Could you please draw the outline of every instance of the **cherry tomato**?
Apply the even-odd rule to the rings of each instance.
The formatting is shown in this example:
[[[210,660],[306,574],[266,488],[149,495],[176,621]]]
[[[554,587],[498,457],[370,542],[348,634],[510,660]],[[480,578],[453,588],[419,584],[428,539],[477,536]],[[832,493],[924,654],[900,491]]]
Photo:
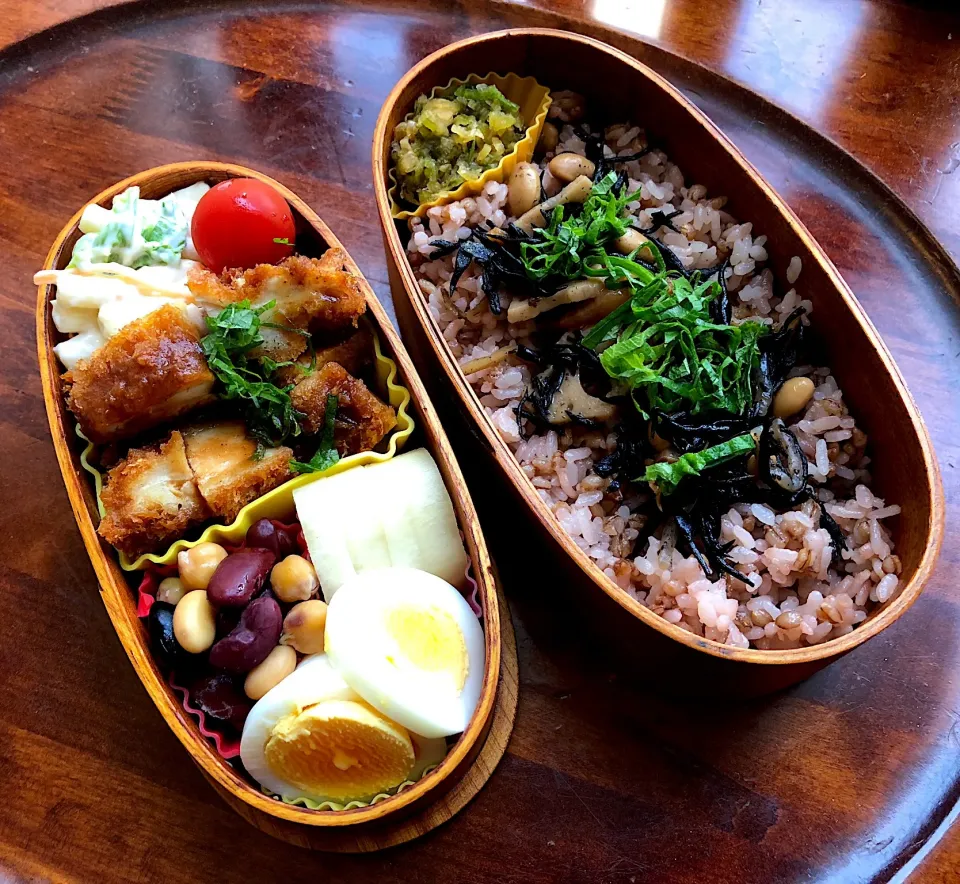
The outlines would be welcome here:
[[[256,265],[277,263],[294,253],[295,225],[290,207],[282,196],[270,186],[256,179],[238,178],[224,181],[211,188],[199,201],[192,219],[191,232],[194,246],[203,263],[215,273],[234,268],[246,269]]]

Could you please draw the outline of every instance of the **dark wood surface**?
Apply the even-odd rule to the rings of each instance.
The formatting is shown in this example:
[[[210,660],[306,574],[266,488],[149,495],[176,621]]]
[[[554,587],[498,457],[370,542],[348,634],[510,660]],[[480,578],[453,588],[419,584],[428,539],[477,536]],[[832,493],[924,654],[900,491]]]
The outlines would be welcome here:
[[[0,350],[0,415],[5,501],[0,517],[0,876],[9,881],[391,881],[758,882],[898,880],[941,882],[960,880],[960,831],[949,828],[960,789],[960,688],[954,675],[960,653],[960,618],[953,575],[960,549],[952,508],[940,567],[915,608],[889,631],[792,691],[760,701],[677,702],[630,683],[603,663],[568,611],[556,610],[534,567],[516,562],[503,544],[499,561],[513,596],[521,666],[521,702],[511,748],[485,790],[457,819],[414,844],[365,858],[313,854],[276,842],[242,822],[206,785],[141,689],[102,608],[49,442],[33,348],[31,275],[71,212],[103,187],[144,167],[190,158],[231,160],[256,166],[301,194],[336,231],[382,297],[389,297],[371,192],[368,145],[379,104],[397,79],[418,58],[456,38],[510,24],[564,24],[597,36],[604,25],[632,26],[660,44],[637,51],[694,96],[793,205],[844,272],[895,354],[931,428],[951,505],[960,487],[956,474],[960,324],[951,293],[938,284],[931,254],[881,189],[812,133],[830,135],[880,175],[959,257],[960,17],[912,3],[770,0],[609,0],[439,5],[426,2],[281,5],[142,2],[75,20],[93,1],[7,2],[0,12],[0,209],[4,346]],[[812,131],[708,72],[734,78],[796,114]],[[704,71],[664,52],[665,48],[702,62]]]

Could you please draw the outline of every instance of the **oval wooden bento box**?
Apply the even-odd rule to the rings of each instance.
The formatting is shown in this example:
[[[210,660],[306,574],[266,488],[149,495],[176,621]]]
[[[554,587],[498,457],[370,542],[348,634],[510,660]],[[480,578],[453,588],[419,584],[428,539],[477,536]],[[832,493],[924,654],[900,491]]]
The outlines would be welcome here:
[[[159,711],[211,784],[238,813],[262,830],[293,843],[312,848],[353,852],[374,850],[414,838],[452,816],[482,787],[506,748],[516,707],[516,650],[508,612],[498,596],[497,581],[472,502],[442,426],[405,349],[384,310],[352,260],[348,267],[360,277],[367,297],[368,315],[377,329],[384,351],[396,362],[400,382],[410,391],[416,430],[406,449],[422,445],[432,452],[449,490],[465,540],[484,615],[487,667],[481,700],[469,725],[437,770],[399,793],[370,806],[343,811],[318,811],[288,805],[268,797],[217,754],[160,674],[149,648],[145,626],[137,617],[135,595],[117,561],[116,552],[97,537],[98,509],[89,475],[81,467],[73,417],[66,408],[61,390],[60,369],[52,348],[62,337],[53,324],[49,303],[56,286],[40,286],[37,307],[37,337],[42,384],[51,432],[72,508],[101,587],[101,596],[126,653]],[[329,229],[299,197],[270,178],[243,167],[216,163],[180,163],[148,170],[106,189],[93,200],[104,206],[130,185],[140,186],[142,198],[157,198],[201,180],[212,184],[233,177],[256,177],[277,189],[292,206],[297,224],[298,252],[312,256],[341,245]],[[79,211],[61,232],[48,254],[44,268],[64,268],[78,237]]]
[[[799,681],[891,625],[916,600],[935,562],[943,532],[944,504],[938,468],[926,428],[891,354],[838,271],[798,218],[716,126],[666,80],[625,53],[590,38],[546,29],[513,29],[470,38],[446,47],[418,63],[392,90],[378,118],[373,147],[374,186],[385,242],[396,313],[409,348],[447,422],[465,464],[482,463],[489,494],[477,498],[484,516],[495,507],[501,519],[515,518],[505,536],[537,542],[540,554],[534,558],[543,571],[531,579],[565,592],[578,617],[589,617],[596,639],[629,656],[638,675],[652,671],[660,684],[667,670],[671,690],[693,685],[745,695],[771,691]],[[793,254],[802,258],[804,293],[814,304],[813,329],[821,341],[851,409],[869,435],[876,472],[875,487],[882,497],[903,506],[894,534],[903,566],[901,594],[847,636],[805,649],[778,651],[733,648],[695,636],[659,617],[616,586],[561,529],[490,422],[435,326],[406,257],[399,223],[393,220],[388,192],[392,133],[420,95],[455,78],[492,71],[532,77],[550,89],[571,89],[585,95],[597,118],[612,123],[628,119],[645,127],[651,143],[663,148],[685,173],[715,194],[727,194],[732,215],[754,222],[754,229],[769,235],[770,266],[780,281]]]

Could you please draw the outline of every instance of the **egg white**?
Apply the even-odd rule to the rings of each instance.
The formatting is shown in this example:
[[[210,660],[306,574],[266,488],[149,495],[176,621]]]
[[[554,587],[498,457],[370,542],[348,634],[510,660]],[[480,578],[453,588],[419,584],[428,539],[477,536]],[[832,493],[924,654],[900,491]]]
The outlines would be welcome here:
[[[326,796],[309,793],[277,776],[265,761],[264,749],[274,727],[284,717],[298,714],[306,707],[327,700],[359,700],[357,693],[350,688],[331,665],[325,654],[318,654],[307,658],[289,675],[267,693],[253,706],[245,722],[241,738],[240,757],[248,773],[267,789],[289,800],[304,797],[320,802],[328,800]]]
[[[433,739],[460,733],[465,729],[479,701],[484,677],[485,649],[483,631],[477,618],[459,591],[445,581],[431,574],[411,568],[389,568],[364,571],[341,586],[328,607],[324,648],[330,661],[347,684],[372,706],[413,733]],[[451,683],[452,674],[423,671],[403,655],[386,625],[387,615],[398,608],[429,611],[438,610],[450,616],[461,634],[466,652],[467,670],[462,689],[458,693]]]

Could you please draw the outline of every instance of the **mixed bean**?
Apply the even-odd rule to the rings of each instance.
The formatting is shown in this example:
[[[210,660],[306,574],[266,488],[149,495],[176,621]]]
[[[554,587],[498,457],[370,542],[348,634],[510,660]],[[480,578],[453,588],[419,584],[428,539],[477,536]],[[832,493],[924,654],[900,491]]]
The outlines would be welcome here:
[[[163,667],[171,671],[178,682],[189,688],[192,701],[209,717],[222,725],[239,730],[251,706],[294,670],[301,655],[323,652],[327,606],[319,597],[320,583],[312,563],[298,542],[299,526],[289,528],[278,522],[262,518],[249,528],[241,548],[231,551],[216,543],[201,543],[178,554],[177,573],[159,580],[146,622],[151,645]]]

